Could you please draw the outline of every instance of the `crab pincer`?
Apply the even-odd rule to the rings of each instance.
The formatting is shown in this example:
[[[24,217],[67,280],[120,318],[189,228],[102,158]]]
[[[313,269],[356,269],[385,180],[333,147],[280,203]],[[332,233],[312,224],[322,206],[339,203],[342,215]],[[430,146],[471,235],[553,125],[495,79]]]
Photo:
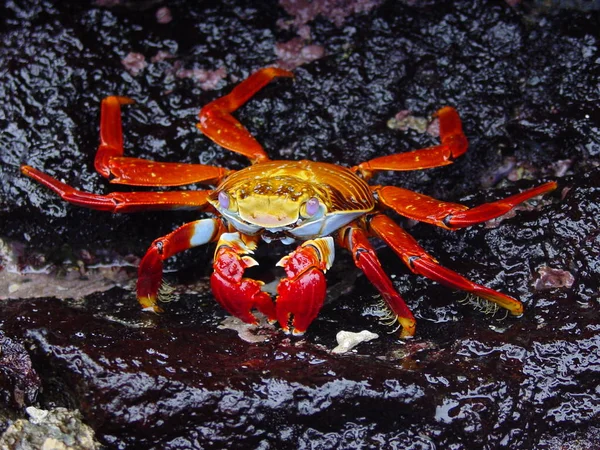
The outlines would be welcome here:
[[[317,316],[324,302],[327,287],[324,272],[330,268],[335,257],[334,242],[332,237],[326,237],[307,241],[290,254],[279,261],[277,265],[283,267],[287,276],[281,280],[277,288],[278,296],[276,302],[276,309],[277,319],[284,332],[296,335],[302,335]]]
[[[251,312],[254,308],[265,315],[269,321],[274,322],[276,318],[275,313],[275,306],[269,294],[260,290],[264,282],[243,277],[244,272],[247,268],[257,265],[257,261],[247,255],[253,252],[256,247],[256,242],[248,239],[242,239],[239,233],[223,233],[220,238],[215,253],[213,267],[214,271],[211,277],[211,287],[214,295],[219,304],[232,315],[249,324],[257,324],[257,319]]]

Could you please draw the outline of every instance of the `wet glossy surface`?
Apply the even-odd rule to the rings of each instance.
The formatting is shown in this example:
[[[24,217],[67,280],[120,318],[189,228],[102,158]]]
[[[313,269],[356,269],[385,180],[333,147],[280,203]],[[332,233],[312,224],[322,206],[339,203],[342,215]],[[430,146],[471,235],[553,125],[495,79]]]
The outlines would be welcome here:
[[[464,296],[408,273],[390,250],[380,249],[380,258],[420,323],[415,339],[402,344],[377,322],[374,290],[341,250],[329,274],[330,300],[303,340],[288,340],[277,330],[264,329],[265,343],[246,343],[232,330],[218,328],[224,316],[205,287],[212,248],[193,250],[169,261],[167,277],[181,295],[160,317],[141,313],[131,291],[119,287],[70,302],[48,298],[0,301],[0,325],[7,338],[25,345],[44,390],[25,399],[41,407],[64,406],[79,408],[101,441],[113,448],[259,447],[389,448],[557,448],[578,443],[584,448],[599,446],[600,307],[598,298],[600,273],[600,125],[598,12],[532,10],[526,3],[513,10],[506,2],[387,2],[365,13],[319,17],[298,30],[310,15],[292,17],[274,3],[261,9],[252,2],[227,1],[216,7],[169,2],[170,23],[159,7],[143,2],[108,8],[39,1],[2,5],[0,96],[0,236],[11,242],[18,260],[10,262],[3,247],[0,280],[16,267],[30,272],[20,283],[36,279],[30,268],[45,268],[59,287],[66,273],[92,278],[102,266],[133,278],[135,260],[155,238],[196,217],[187,213],[152,213],[115,216],[71,207],[19,173],[18,166],[25,162],[88,191],[116,190],[93,172],[100,99],[110,94],[130,95],[138,102],[124,113],[126,154],[153,159],[244,167],[247,161],[209,143],[195,128],[197,110],[253,71],[277,60],[276,48],[293,39],[324,48],[323,57],[295,69],[295,81],[271,84],[237,114],[274,158],[319,160],[352,166],[366,159],[434,144],[431,135],[387,129],[386,122],[405,109],[424,116],[449,103],[461,112],[470,150],[453,166],[413,173],[381,174],[373,183],[397,185],[468,206],[494,200],[549,179],[558,179],[558,192],[509,218],[455,233],[400,221],[437,260],[471,279],[521,299],[526,311],[520,319],[487,316],[460,301]],[[330,355],[339,329],[375,331],[381,338],[360,345],[351,355]],[[2,299],[18,293],[19,282],[0,284]],[[266,268],[279,257],[262,253],[257,256]]]

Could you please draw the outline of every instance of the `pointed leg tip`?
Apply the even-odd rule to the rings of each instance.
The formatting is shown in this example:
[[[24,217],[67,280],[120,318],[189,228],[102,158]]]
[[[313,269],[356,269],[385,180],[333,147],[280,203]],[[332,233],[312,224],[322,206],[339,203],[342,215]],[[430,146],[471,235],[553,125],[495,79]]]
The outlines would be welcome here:
[[[410,339],[414,338],[415,333],[415,329],[414,327],[411,329],[406,329],[403,327],[400,333],[399,337],[402,339]]]
[[[290,71],[279,67],[273,66],[263,69],[263,70],[270,75],[275,76],[284,77],[288,77],[293,78],[294,76],[293,72]]]
[[[140,303],[142,307],[142,311],[146,312],[150,312],[158,314],[163,313],[164,311],[161,307],[155,304],[152,304],[144,305],[141,300]]]
[[[41,182],[41,180],[49,178],[49,176],[43,172],[31,166],[27,165],[22,165],[20,168],[21,173],[24,175],[34,179],[40,182]]]
[[[416,330],[416,320],[407,318],[397,318],[401,326],[400,338],[405,339],[414,337]]]
[[[132,99],[128,97],[124,96],[113,95],[111,96],[105,97],[102,102],[110,103],[115,102],[119,104],[119,105],[126,104],[132,104],[136,102]]]
[[[433,115],[438,117],[443,115],[452,114],[458,114],[455,108],[451,106],[443,106],[434,113]]]
[[[541,186],[543,186],[546,188],[543,193],[545,193],[550,192],[554,190],[558,187],[558,183],[555,181],[550,181],[552,182],[548,182]]]
[[[513,316],[518,317],[522,316],[524,312],[524,308],[522,304],[520,306],[508,311],[513,315]]]
[[[137,296],[137,299],[143,311],[147,312],[162,313],[163,309],[157,304],[158,298],[156,295],[147,294],[147,295],[142,294]]]
[[[134,104],[135,102],[135,100],[129,97],[123,96],[119,96],[117,97],[120,104]]]

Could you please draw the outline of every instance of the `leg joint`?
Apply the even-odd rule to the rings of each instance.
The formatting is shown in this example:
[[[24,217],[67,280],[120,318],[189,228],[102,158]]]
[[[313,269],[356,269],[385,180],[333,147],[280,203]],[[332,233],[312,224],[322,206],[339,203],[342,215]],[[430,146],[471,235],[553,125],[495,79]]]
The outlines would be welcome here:
[[[442,219],[442,223],[448,228],[453,228],[453,227],[451,222],[453,218],[453,214],[449,214]]]
[[[412,255],[407,257],[407,264],[410,269],[413,270],[414,268],[414,262],[420,259],[421,257],[416,255]]]

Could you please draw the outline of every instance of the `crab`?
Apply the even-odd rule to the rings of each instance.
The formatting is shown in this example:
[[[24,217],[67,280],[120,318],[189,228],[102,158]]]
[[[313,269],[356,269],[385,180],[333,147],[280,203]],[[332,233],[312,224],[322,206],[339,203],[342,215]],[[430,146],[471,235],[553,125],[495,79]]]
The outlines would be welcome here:
[[[160,312],[159,301],[167,290],[163,281],[163,261],[177,253],[198,246],[216,242],[210,284],[216,300],[226,311],[247,323],[257,324],[256,310],[272,322],[278,322],[286,333],[302,335],[320,312],[326,295],[326,271],[333,265],[336,244],[350,252],[354,262],[379,292],[401,337],[414,336],[416,328],[415,318],[383,269],[370,242],[371,237],[380,238],[395,252],[411,271],[454,289],[461,290],[505,309],[514,316],[522,315],[523,303],[507,295],[473,282],[443,266],[387,215],[385,210],[392,210],[404,217],[452,230],[484,222],[504,214],[520,203],[557,188],[556,182],[549,182],[497,201],[470,208],[461,204],[445,202],[400,187],[373,185],[367,183],[377,172],[418,170],[448,165],[467,150],[468,143],[457,110],[447,106],[438,110],[441,144],[426,148],[378,157],[349,168],[325,162],[284,160],[270,160],[262,146],[232,114],[275,77],[293,77],[291,72],[270,66],[259,70],[240,83],[228,94],[209,103],[201,109],[197,126],[203,134],[222,147],[247,157],[252,165],[237,171],[209,165],[159,162],[124,156],[120,106],[134,102],[128,97],[108,96],[101,103],[100,144],[95,157],[95,169],[112,183],[139,186],[166,187],[200,183],[215,187],[211,189],[150,192],[117,192],[101,195],[78,190],[30,166],[22,165],[22,172],[53,191],[66,201],[79,206],[116,213],[125,213],[149,210],[193,209],[211,215],[183,225],[152,243],[139,265],[136,289],[138,300],[144,310]],[[263,282],[244,276],[245,270],[259,263],[251,256],[261,241],[278,241],[295,247],[277,263],[286,274],[278,283],[275,300],[266,290]]]

